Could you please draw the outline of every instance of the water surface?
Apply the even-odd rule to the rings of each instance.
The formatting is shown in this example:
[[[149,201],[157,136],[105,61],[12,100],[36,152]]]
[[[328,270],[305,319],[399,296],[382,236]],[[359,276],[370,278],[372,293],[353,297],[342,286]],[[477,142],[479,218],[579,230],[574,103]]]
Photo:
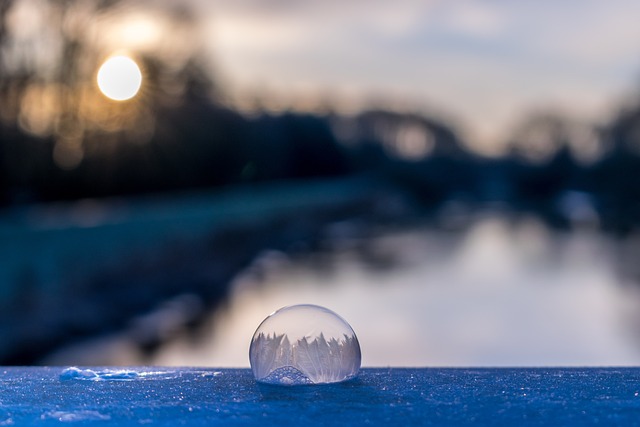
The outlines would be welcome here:
[[[637,335],[640,307],[640,287],[621,272],[621,258],[631,258],[635,248],[586,226],[570,232],[553,231],[531,217],[515,217],[494,212],[480,215],[464,226],[451,229],[431,225],[357,233],[357,224],[344,223],[334,224],[328,229],[328,239],[324,248],[293,257],[275,252],[264,253],[251,268],[236,279],[231,298],[226,307],[210,317],[211,330],[201,342],[181,338],[162,349],[152,363],[173,365],[248,366],[248,349],[251,336],[264,317],[282,306],[304,303],[319,304],[334,310],[351,323],[361,343],[364,366],[603,366],[640,364],[640,342]]]

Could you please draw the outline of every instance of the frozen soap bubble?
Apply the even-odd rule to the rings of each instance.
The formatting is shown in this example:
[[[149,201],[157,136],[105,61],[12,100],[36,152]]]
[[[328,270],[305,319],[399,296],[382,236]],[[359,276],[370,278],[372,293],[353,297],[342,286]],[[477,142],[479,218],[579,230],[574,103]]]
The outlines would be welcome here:
[[[295,305],[282,308],[268,316],[259,326],[253,336],[249,352],[250,362],[254,376],[260,382],[283,385],[324,384],[339,382],[356,377],[360,368],[361,354],[359,343],[354,331],[347,322],[331,310],[315,305]]]

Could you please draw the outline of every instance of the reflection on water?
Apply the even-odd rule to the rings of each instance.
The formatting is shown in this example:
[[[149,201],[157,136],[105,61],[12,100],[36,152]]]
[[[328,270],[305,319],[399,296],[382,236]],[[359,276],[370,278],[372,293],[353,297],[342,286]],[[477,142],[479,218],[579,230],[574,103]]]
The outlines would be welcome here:
[[[638,287],[623,283],[616,272],[619,243],[590,229],[564,234],[553,233],[531,218],[510,219],[493,214],[478,219],[462,231],[448,232],[427,227],[389,231],[364,239],[339,239],[332,241],[328,250],[291,259],[279,253],[266,253],[246,272],[236,279],[230,303],[210,319],[213,331],[204,342],[177,341],[161,350],[152,363],[176,365],[248,366],[248,346],[255,328],[267,314],[285,305],[308,303],[323,305],[337,312],[352,324],[361,343],[364,366],[601,365],[636,365],[640,363],[640,345],[634,336],[640,293]]]

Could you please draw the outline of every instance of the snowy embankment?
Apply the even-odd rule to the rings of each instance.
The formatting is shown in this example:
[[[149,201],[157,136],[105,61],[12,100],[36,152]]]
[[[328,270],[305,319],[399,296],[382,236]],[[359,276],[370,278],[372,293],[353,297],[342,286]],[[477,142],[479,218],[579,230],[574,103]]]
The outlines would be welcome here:
[[[162,302],[189,295],[181,299],[186,322],[197,322],[199,313],[214,307],[225,297],[230,280],[264,249],[287,250],[293,246],[311,245],[329,222],[375,213],[376,206],[380,206],[379,192],[368,178],[351,178],[316,182],[284,183],[214,192],[203,192],[131,199],[89,200],[63,204],[29,206],[0,213],[0,295],[2,307],[0,326],[0,364],[34,363],[60,345],[95,335],[130,328],[133,336],[151,351],[167,333],[166,326],[152,321],[132,322],[134,318],[157,309]]]

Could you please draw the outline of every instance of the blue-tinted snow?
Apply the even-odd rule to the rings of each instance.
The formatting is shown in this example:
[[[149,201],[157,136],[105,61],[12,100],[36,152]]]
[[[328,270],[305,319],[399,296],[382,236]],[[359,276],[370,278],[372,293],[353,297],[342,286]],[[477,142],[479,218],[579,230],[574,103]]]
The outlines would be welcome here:
[[[638,425],[640,421],[640,368],[534,369],[363,369],[359,378],[343,383],[318,386],[283,387],[257,384],[248,369],[173,369],[138,367],[134,368],[75,368],[80,374],[73,376],[68,368],[0,368],[0,425],[108,425],[112,426],[169,425],[205,426],[216,425],[467,425],[479,426],[500,425],[565,425]],[[129,381],[115,380],[123,372],[137,373]],[[102,381],[85,381],[90,371],[103,377]]]

